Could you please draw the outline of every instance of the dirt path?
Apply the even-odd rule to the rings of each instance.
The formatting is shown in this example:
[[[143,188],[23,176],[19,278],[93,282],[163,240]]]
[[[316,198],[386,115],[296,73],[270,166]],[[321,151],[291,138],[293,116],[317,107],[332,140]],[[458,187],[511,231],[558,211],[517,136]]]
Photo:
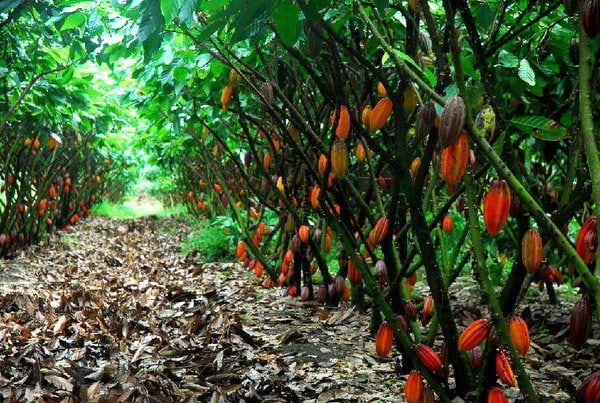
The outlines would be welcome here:
[[[265,290],[257,286],[258,281],[235,265],[201,264],[198,257],[180,255],[178,239],[186,234],[185,224],[172,219],[143,219],[124,221],[95,218],[76,227],[72,232],[52,237],[48,246],[33,247],[10,261],[0,261],[0,397],[8,401],[214,401],[345,401],[400,401],[404,377],[394,374],[395,358],[380,360],[374,354],[373,340],[368,337],[368,316],[356,313],[348,306],[333,310],[285,297],[280,289]],[[559,309],[528,300],[534,342],[527,360],[544,401],[568,401],[578,383],[598,362],[600,343],[595,339],[569,362],[562,357],[572,357],[573,351],[563,342],[568,304]],[[478,292],[467,282],[455,285],[460,314],[466,323],[478,315]],[[519,395],[515,388],[507,392],[513,399]]]

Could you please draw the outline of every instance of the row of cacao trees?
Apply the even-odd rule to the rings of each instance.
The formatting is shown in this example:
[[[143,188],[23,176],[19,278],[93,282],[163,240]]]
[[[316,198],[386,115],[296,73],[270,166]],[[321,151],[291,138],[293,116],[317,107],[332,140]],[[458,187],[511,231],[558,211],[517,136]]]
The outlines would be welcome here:
[[[264,1],[255,7],[232,1],[221,10],[209,6],[192,19],[167,21],[169,35],[179,35],[187,61],[197,54],[200,74],[191,76],[170,121],[187,136],[184,153],[169,162],[177,172],[176,184],[188,208],[197,215],[231,214],[243,234],[235,252],[241,262],[261,278],[263,287],[284,286],[290,296],[336,306],[342,299],[372,310],[372,330],[376,337],[376,352],[384,358],[395,347],[402,357],[403,371],[409,374],[405,390],[406,401],[448,401],[457,395],[472,401],[507,402],[503,388],[517,387],[528,402],[541,401],[525,365],[530,340],[527,323],[518,315],[520,299],[534,283],[556,302],[554,286],[568,281],[581,293],[571,315],[569,343],[578,350],[590,335],[593,315],[600,320],[600,272],[596,255],[600,193],[600,162],[593,122],[598,106],[597,57],[598,1],[530,2],[525,5],[508,2],[428,1],[386,2]],[[481,319],[469,324],[458,321],[448,290],[459,275],[469,272],[481,289]],[[594,372],[583,382],[577,394],[578,401],[597,402],[600,395],[600,372]],[[165,66],[153,85],[167,91]],[[429,286],[424,294],[413,287],[418,275]],[[204,70],[208,54],[212,59],[210,71]],[[500,288],[491,279],[500,278]]]

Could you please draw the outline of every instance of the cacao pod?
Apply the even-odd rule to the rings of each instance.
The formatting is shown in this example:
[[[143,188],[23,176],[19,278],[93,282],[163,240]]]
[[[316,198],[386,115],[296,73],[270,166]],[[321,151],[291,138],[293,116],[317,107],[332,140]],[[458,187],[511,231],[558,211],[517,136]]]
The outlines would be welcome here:
[[[321,176],[323,176],[325,172],[327,165],[327,161],[328,163],[327,157],[323,154],[321,154],[319,158],[318,165],[318,170]]]
[[[377,222],[371,231],[370,231],[368,239],[373,246],[379,245],[386,237],[388,233],[389,229],[389,220],[385,217],[381,217]]]
[[[380,358],[385,358],[389,354],[392,348],[394,341],[394,331],[391,325],[387,322],[383,322],[380,326],[377,332],[376,337],[376,352]]]
[[[576,348],[579,349],[585,344],[591,331],[592,321],[592,307],[589,297],[583,297],[576,302],[571,312],[570,319],[570,332],[568,341]]]
[[[403,309],[404,315],[410,322],[416,321],[417,317],[417,313],[416,308],[413,302],[411,301],[405,301],[403,304]]]
[[[376,272],[376,276],[379,287],[382,287],[387,283],[388,279],[387,271],[387,267],[384,261],[379,259],[375,265]]]
[[[309,228],[308,226],[303,224],[304,225],[301,225],[298,231],[299,240],[305,243],[308,241],[309,235]]]
[[[369,125],[371,115],[372,111],[372,107],[370,105],[366,105],[363,109],[362,111],[361,118],[363,124],[368,127]]]
[[[436,118],[436,114],[435,105],[431,99],[428,103],[420,107],[417,113],[416,120],[417,134],[417,138],[424,139],[430,132],[434,125],[434,122]]]
[[[310,291],[309,287],[305,285],[306,286],[302,286],[301,291],[300,297],[303,302],[311,300],[310,299]]]
[[[223,88],[223,90],[221,96],[221,100],[220,100],[222,107],[225,111],[228,111],[229,105],[233,92],[233,87],[229,85],[228,85]]]
[[[435,304],[433,299],[430,295],[424,300],[423,307],[421,313],[421,322],[423,326],[426,326],[429,322],[433,314],[435,308]]]
[[[443,220],[443,226],[442,224],[443,230],[446,234],[450,234],[452,232],[453,228],[453,222],[452,218],[448,215],[446,215]]]
[[[519,316],[513,316],[509,321],[509,330],[511,339],[515,348],[520,355],[524,357],[527,353],[530,345],[530,338],[528,326],[526,322]]]
[[[421,399],[423,394],[424,386],[423,378],[421,374],[418,370],[413,370],[409,375],[406,381],[404,389],[404,396],[407,402],[408,403],[421,403]]]
[[[411,176],[413,180],[415,179],[419,169],[421,165],[421,159],[420,157],[416,157],[412,162],[411,164],[410,171]]]
[[[477,369],[481,367],[483,363],[483,353],[482,349],[478,346],[477,346],[472,349],[467,351],[467,353],[471,367],[475,369]]]
[[[382,98],[373,109],[370,115],[369,122],[369,131],[374,132],[382,128],[387,122],[392,112],[393,106],[392,101],[388,98]]]
[[[233,88],[234,88],[239,84],[241,80],[241,76],[240,75],[236,70],[232,69],[229,73],[229,85]]]
[[[449,99],[445,105],[442,113],[440,125],[438,133],[441,143],[443,147],[448,147],[454,144],[462,130],[464,125],[465,115],[465,105],[463,99],[457,95]]]
[[[600,403],[600,370],[597,370],[584,379],[584,380],[577,390],[576,395],[576,403]]]
[[[584,0],[581,21],[585,32],[590,38],[594,38],[600,31],[600,0]]]
[[[493,237],[498,234],[503,227],[508,218],[510,208],[511,194],[508,184],[503,179],[496,179],[493,182],[484,199],[483,206],[484,204],[484,221],[489,235]]]
[[[264,82],[260,88],[260,92],[265,101],[268,105],[272,105],[273,101],[273,88],[271,83],[269,82]]]
[[[362,162],[365,160],[366,156],[366,154],[364,146],[362,143],[363,142],[358,142],[356,146],[355,153],[356,158],[358,162]]]
[[[377,89],[378,95],[382,98],[389,96],[387,90],[382,82],[378,82],[377,87]]]
[[[538,269],[542,262],[544,256],[543,243],[540,233],[534,229],[529,229],[524,235],[522,241],[522,262],[528,273],[534,273]]]
[[[498,377],[502,382],[511,387],[516,386],[516,378],[513,372],[509,362],[506,356],[503,351],[498,351],[496,355],[495,364],[496,369],[496,373]]]
[[[333,173],[339,178],[344,177],[348,168],[348,153],[347,148],[345,142],[339,140],[335,140],[332,147],[331,152],[331,162]]]
[[[422,364],[426,367],[433,372],[438,372],[442,371],[444,367],[441,359],[439,355],[430,347],[424,344],[420,343],[415,346],[415,352]]]
[[[576,246],[576,250],[582,259],[587,264],[592,263],[596,257],[597,239],[597,235],[596,231],[597,221],[595,216],[588,216],[577,235],[575,246]]]
[[[507,398],[504,393],[500,388],[496,387],[493,387],[488,391],[487,396],[487,403],[509,403]]]
[[[311,189],[310,194],[310,202],[313,209],[318,209],[320,204],[319,200],[320,192],[321,190],[319,185],[316,185]]]
[[[448,185],[448,193],[450,194],[454,193],[455,187],[458,182],[463,176],[466,170],[467,164],[469,160],[469,150],[468,137],[463,131],[452,144],[442,150],[441,159],[441,172],[444,179]]]
[[[317,301],[319,304],[323,304],[326,302],[327,298],[327,287],[325,284],[321,284],[318,289],[317,296]]]
[[[405,90],[404,93],[403,106],[403,110],[406,115],[410,115],[416,106],[417,104],[417,94],[416,90],[412,84],[409,84]]]
[[[459,337],[458,344],[458,352],[464,352],[473,348],[480,345],[488,336],[490,327],[490,323],[488,319],[483,318],[473,322],[466,327],[463,331]]]
[[[350,116],[348,110],[346,106],[342,105],[339,109],[339,119],[336,113],[334,113],[333,118],[333,122],[338,119],[336,130],[335,134],[338,139],[345,141],[348,136],[350,129]]]
[[[481,136],[493,136],[495,130],[496,124],[496,119],[494,111],[490,105],[485,105],[480,111],[476,118],[475,126]]]
[[[348,272],[347,274],[349,279],[351,283],[355,285],[360,283],[362,280],[362,274],[357,268],[352,261],[348,261]]]
[[[405,317],[402,315],[398,315],[396,318],[399,323],[401,329],[405,332],[407,332],[409,329],[409,324]]]

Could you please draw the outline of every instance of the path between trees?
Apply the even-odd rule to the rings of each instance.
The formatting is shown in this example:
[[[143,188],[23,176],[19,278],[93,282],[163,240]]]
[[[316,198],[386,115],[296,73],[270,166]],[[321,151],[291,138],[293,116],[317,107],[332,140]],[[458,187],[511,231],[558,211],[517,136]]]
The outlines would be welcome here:
[[[376,357],[372,340],[363,338],[368,334],[369,318],[346,305],[338,309],[330,309],[286,297],[280,289],[263,290],[256,279],[236,265],[201,263],[199,256],[183,256],[179,251],[179,241],[186,233],[185,223],[176,219],[144,218],[125,222],[96,217],[66,232],[52,237],[48,245],[32,247],[11,260],[0,261],[0,397],[7,401],[144,401],[266,401],[330,400],[401,401],[404,376],[395,375],[395,358],[383,360]],[[570,360],[573,350],[563,342],[568,306],[556,308],[530,301],[524,314],[532,318],[533,350],[528,357],[534,381],[547,401],[568,401],[583,374],[589,372],[600,353],[600,342],[594,339]],[[474,288],[459,281],[460,311],[465,323],[478,316],[478,295]]]

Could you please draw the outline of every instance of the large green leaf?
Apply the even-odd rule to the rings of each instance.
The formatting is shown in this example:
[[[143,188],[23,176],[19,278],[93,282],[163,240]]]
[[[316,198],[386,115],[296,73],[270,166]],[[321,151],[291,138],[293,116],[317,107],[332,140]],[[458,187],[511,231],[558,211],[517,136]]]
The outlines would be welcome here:
[[[64,31],[80,27],[86,20],[86,14],[81,11],[77,11],[68,15],[65,19],[59,31]]]
[[[522,59],[519,64],[518,73],[519,77],[525,82],[531,86],[535,86],[536,82],[535,77],[535,73],[526,59]]]
[[[291,46],[295,43],[298,37],[299,29],[298,30],[299,22],[300,10],[297,5],[290,2],[283,1],[274,10],[273,16],[277,30],[285,43]]]
[[[557,122],[551,119],[541,116],[523,116],[514,118],[510,121],[513,125],[527,133],[532,134],[539,139],[551,141],[558,141],[568,136],[568,132],[566,128],[562,126]]]

